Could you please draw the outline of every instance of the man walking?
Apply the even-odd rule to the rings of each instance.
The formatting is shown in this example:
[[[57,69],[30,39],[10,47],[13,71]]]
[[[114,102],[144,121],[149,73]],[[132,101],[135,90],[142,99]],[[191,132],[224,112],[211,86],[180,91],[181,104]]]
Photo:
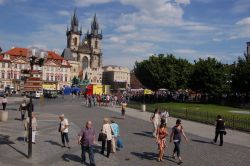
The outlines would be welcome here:
[[[223,146],[223,135],[226,134],[225,125],[225,121],[223,120],[221,115],[218,115],[217,118],[216,122],[215,126],[216,124],[215,138],[214,137],[213,143],[216,143],[217,141],[218,136],[220,136],[220,146]]]
[[[85,128],[84,128],[79,132],[78,137],[78,144],[81,145],[82,153],[81,155],[82,159],[82,163],[86,163],[86,153],[87,151],[89,155],[90,165],[91,166],[95,166],[94,156],[93,147],[95,140],[95,132],[93,128],[92,127],[92,122],[90,121],[89,120],[86,124]]]
[[[59,130],[61,133],[61,138],[63,146],[61,147],[65,147],[65,142],[66,140],[67,146],[70,150],[69,141],[68,135],[69,129],[69,125],[68,121],[64,116],[64,114],[63,114],[59,116],[60,121],[61,119]]]
[[[117,140],[119,136],[119,126],[112,118],[111,123],[111,127],[113,131],[112,140],[111,142],[112,146],[112,153],[115,153],[116,151],[116,146]]]

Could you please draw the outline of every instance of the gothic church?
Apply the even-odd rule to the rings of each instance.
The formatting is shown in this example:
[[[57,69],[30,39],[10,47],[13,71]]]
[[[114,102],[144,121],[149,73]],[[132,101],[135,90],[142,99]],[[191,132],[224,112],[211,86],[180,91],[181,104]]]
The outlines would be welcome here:
[[[71,23],[70,28],[67,27],[66,35],[67,37],[67,48],[64,49],[62,56],[69,62],[72,67],[71,76],[72,77],[76,76],[82,79],[88,79],[93,84],[102,84],[102,53],[101,44],[102,36],[102,32],[99,28],[99,26],[96,15],[95,15],[91,24],[91,31],[88,30],[86,34],[82,38],[82,27],[79,28],[79,23],[78,18],[76,14],[76,9],[71,19]]]

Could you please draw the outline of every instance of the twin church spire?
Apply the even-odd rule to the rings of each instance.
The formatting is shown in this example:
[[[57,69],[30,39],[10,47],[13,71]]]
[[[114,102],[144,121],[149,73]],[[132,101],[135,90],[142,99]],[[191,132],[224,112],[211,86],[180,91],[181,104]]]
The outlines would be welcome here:
[[[75,8],[73,16],[71,18],[71,24],[69,29],[67,25],[67,30],[66,34],[69,35],[67,34],[73,33],[78,35],[82,35],[82,25],[79,29],[79,22],[78,18],[76,14],[76,10]],[[89,35],[102,38],[102,29],[99,34],[99,25],[96,14],[95,14],[92,22],[91,23],[91,34],[90,34],[88,29],[86,36],[86,37],[91,36]]]

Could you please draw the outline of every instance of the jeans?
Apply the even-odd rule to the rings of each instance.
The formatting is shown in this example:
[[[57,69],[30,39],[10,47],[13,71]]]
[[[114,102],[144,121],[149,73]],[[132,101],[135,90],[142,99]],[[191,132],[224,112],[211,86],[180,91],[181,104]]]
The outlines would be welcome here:
[[[111,140],[107,140],[107,157],[109,157],[109,156],[111,152]],[[102,148],[101,153],[104,154],[105,148],[106,140],[104,141],[102,141]]]
[[[68,133],[65,133],[61,132],[61,137],[63,146],[65,146],[65,139],[68,144],[69,142]]]
[[[2,103],[3,109],[4,111],[6,108],[7,103]]]
[[[172,152],[177,153],[177,156],[180,157],[180,141],[176,142],[174,142],[175,148],[174,146],[174,151]]]
[[[87,151],[89,155],[90,165],[93,166],[95,165],[94,157],[93,146],[91,145],[89,146],[82,146],[81,149],[82,149],[82,153],[81,158],[82,156],[82,162],[85,162],[86,160],[86,153]]]
[[[218,136],[220,135],[220,146],[224,145],[223,144],[223,137],[224,131],[216,131],[215,133],[215,137],[214,141],[216,144]]]

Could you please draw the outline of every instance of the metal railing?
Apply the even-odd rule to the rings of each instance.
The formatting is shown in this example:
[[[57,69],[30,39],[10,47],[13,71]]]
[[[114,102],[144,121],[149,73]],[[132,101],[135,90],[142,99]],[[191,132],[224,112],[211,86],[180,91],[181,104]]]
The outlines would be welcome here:
[[[218,114],[213,112],[206,111],[192,110],[187,108],[182,110],[174,109],[172,109],[168,107],[168,110],[170,110],[170,116],[172,116],[178,118],[194,121],[203,123],[208,124],[214,125]],[[250,132],[250,118],[240,117],[236,115],[225,115],[221,114],[225,122],[226,127],[229,128],[238,130],[243,131]],[[128,108],[129,107],[137,109],[140,109],[140,104],[136,103],[138,104],[128,104]],[[147,106],[147,111],[152,112],[156,109],[151,106]],[[158,108],[161,110],[165,109],[167,108],[161,107]]]

